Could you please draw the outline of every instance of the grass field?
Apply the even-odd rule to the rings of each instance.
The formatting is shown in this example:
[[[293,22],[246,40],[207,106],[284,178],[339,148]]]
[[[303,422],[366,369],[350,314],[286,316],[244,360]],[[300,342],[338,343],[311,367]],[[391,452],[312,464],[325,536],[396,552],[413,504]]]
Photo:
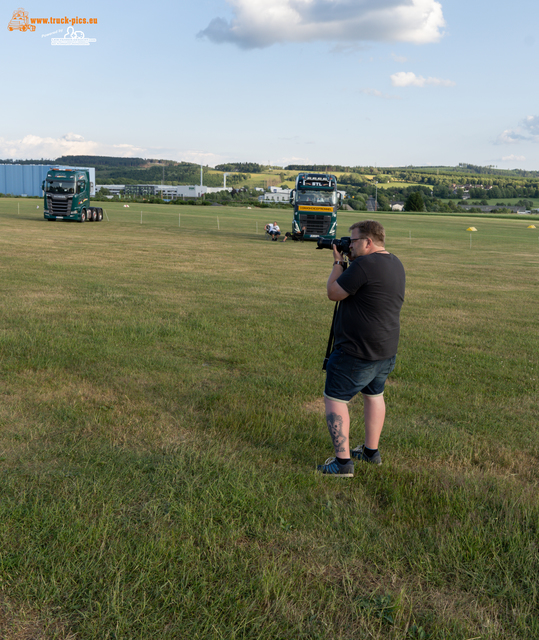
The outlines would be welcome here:
[[[273,169],[258,173],[252,173],[248,179],[235,185],[237,188],[243,186],[251,188],[258,187],[266,188],[270,186],[281,186],[282,184],[286,184],[292,189],[295,185],[295,176],[297,172],[293,172],[282,170]],[[284,173],[286,178],[294,174],[294,180],[288,180],[281,181],[280,174]],[[206,173],[211,174],[220,174],[222,177],[222,172],[209,169]],[[230,179],[228,182],[228,186],[230,186]]]
[[[324,291],[333,255],[309,244],[266,242],[262,225],[273,219],[288,230],[290,212],[204,207],[109,204],[103,223],[45,222],[35,200],[0,198],[1,325],[0,330],[0,637],[4,639],[327,639],[529,639],[539,637],[538,301],[539,231],[527,229],[530,220],[376,214],[387,230],[389,250],[401,257],[408,274],[398,365],[386,389],[387,417],[381,443],[384,466],[357,465],[353,480],[318,477],[313,469],[332,453],[323,413],[321,367],[333,308]],[[361,398],[351,404],[353,447],[361,440]],[[340,236],[361,213],[341,212]]]

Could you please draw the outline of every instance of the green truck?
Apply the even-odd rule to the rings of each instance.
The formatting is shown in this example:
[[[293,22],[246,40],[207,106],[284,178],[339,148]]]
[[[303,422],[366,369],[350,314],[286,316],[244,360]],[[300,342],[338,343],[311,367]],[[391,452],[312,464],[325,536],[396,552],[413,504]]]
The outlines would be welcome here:
[[[68,169],[52,168],[47,173],[46,178],[41,185],[44,192],[44,219],[49,220],[71,220],[81,222],[90,221],[99,222],[103,220],[103,208],[90,207],[90,174],[88,170],[82,169]]]
[[[321,238],[333,239],[336,235],[337,227],[337,211],[341,204],[341,195],[337,190],[337,180],[334,175],[313,173],[300,173],[296,179],[296,185],[290,194],[290,202],[294,208],[292,231],[293,236],[304,240],[317,241]]]

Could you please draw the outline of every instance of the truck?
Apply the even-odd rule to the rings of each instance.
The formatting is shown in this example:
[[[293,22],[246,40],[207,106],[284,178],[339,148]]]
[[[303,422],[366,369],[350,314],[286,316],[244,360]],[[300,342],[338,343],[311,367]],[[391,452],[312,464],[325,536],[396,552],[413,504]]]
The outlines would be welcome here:
[[[103,212],[102,208],[90,206],[90,191],[91,187],[90,172],[85,169],[50,168],[42,185],[44,196],[44,219],[49,220],[69,220],[81,222],[90,221],[99,222],[103,220]]]
[[[317,241],[321,238],[333,239],[336,235],[337,227],[337,211],[341,204],[341,195],[337,190],[337,180],[335,175],[314,173],[300,173],[296,178],[295,188],[290,192],[290,202],[294,209],[292,227],[292,235],[308,241]]]

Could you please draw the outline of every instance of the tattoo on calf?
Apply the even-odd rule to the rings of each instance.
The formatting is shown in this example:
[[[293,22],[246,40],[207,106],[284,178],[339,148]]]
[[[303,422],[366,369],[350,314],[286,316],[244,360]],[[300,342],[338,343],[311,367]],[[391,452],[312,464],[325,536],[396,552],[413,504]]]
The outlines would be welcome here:
[[[328,428],[334,447],[336,453],[343,452],[345,451],[345,446],[347,443],[347,437],[343,433],[343,417],[335,413],[331,413],[326,416]]]

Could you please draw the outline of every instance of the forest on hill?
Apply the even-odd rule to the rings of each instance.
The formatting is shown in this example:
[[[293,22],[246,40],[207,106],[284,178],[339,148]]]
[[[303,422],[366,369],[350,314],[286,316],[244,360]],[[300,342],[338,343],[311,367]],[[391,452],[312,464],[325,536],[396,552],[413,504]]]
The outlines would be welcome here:
[[[303,165],[295,164],[284,167],[273,167],[252,162],[235,162],[203,167],[203,184],[210,187],[219,187],[223,185],[225,171],[227,185],[238,189],[245,187],[254,196],[254,185],[280,184],[291,187],[298,172],[336,173],[341,190],[346,190],[350,200],[356,200],[358,206],[369,197],[377,194],[378,201],[382,206],[398,201],[405,201],[412,192],[421,191],[427,208],[435,207],[438,200],[461,200],[465,197],[472,199],[479,205],[494,200],[520,199],[531,207],[531,200],[539,199],[539,171],[506,170],[491,166],[481,166],[468,163],[460,163],[456,166],[419,166],[391,167],[332,165]],[[0,164],[53,164],[96,167],[96,184],[104,185],[121,184],[157,184],[174,185],[199,184],[201,179],[201,168],[199,164],[162,159],[82,155],[66,155],[55,159],[23,160],[0,160]]]

